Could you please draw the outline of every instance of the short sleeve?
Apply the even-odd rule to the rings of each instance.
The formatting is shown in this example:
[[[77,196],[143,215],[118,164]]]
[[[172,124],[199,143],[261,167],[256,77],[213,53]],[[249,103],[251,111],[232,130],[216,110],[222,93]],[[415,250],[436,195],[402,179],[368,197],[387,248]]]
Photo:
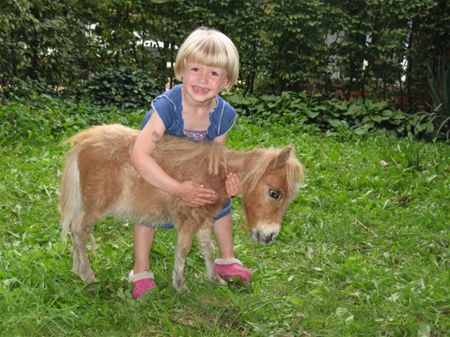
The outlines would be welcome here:
[[[228,132],[234,125],[237,115],[236,110],[228,103],[224,101],[224,103],[222,107],[222,110],[218,116],[217,127],[217,136],[220,136]]]
[[[152,105],[151,110],[156,111],[163,122],[166,128],[166,129],[170,129],[173,123],[174,117],[174,115],[176,108],[174,104],[167,96],[163,95],[161,95],[156,98],[152,103]]]

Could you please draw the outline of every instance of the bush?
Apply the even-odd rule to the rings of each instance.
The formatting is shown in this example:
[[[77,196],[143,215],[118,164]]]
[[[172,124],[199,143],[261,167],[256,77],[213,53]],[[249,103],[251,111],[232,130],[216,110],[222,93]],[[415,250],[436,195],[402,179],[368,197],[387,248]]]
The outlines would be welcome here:
[[[56,98],[49,95],[40,95],[32,97],[28,102],[18,101],[12,101],[0,106],[0,146],[8,144],[14,144],[21,141],[26,140],[33,144],[48,140],[58,142],[69,134],[71,134],[87,128],[93,125],[116,123],[127,125],[131,127],[138,127],[144,114],[144,110],[137,110],[130,113],[124,114],[116,108],[112,107],[98,107],[87,104],[84,102],[74,102],[73,100]]]
[[[28,79],[26,80],[16,77],[12,77],[14,78],[9,79],[7,83],[0,84],[0,102],[7,101],[21,101],[26,102],[35,97],[42,95],[47,95],[58,96],[60,93],[43,81],[32,81]]]
[[[80,99],[88,100],[94,104],[103,106],[110,105],[127,111],[137,109],[148,108],[152,100],[164,90],[164,84],[158,82],[152,78],[144,71],[139,69],[127,67],[122,67],[118,68],[106,68],[102,71],[98,73],[90,80],[79,85],[76,90],[76,96]]]
[[[407,114],[397,109],[392,108],[385,102],[373,102],[369,100],[358,100],[351,102],[334,99],[325,99],[319,95],[309,95],[304,92],[297,93],[289,92],[284,92],[280,95],[264,95],[257,97],[245,97],[241,95],[233,95],[226,98],[238,111],[240,116],[245,116],[253,123],[260,125],[272,124],[291,125],[313,125],[322,130],[330,132],[348,130],[361,135],[368,134],[377,130],[384,130],[401,137],[411,134],[418,138],[433,139],[446,136],[436,134],[438,126],[428,113],[423,112],[412,114]]]

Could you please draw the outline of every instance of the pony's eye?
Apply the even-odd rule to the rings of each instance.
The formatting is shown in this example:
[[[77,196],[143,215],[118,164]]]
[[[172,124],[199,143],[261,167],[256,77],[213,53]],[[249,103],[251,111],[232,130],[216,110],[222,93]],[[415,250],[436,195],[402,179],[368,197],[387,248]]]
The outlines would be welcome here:
[[[278,200],[280,198],[281,194],[282,193],[276,190],[270,189],[269,188],[269,192],[268,193],[270,198],[276,200]]]

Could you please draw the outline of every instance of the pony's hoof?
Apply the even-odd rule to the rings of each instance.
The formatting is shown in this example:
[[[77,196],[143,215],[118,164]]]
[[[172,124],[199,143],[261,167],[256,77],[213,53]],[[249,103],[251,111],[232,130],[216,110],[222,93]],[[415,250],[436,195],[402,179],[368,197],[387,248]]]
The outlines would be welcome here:
[[[186,286],[187,285],[182,285],[175,287],[175,291],[176,290],[178,294],[186,294],[190,291],[189,290]]]
[[[217,283],[221,286],[227,285],[227,282],[223,279],[219,277],[218,281]]]
[[[74,270],[72,271],[82,280],[90,284],[95,283],[96,283],[96,279],[92,272],[90,273],[84,273]]]
[[[177,293],[181,294],[189,292],[188,291],[188,287],[187,289],[186,284],[184,280],[180,280],[179,278],[174,275],[173,280],[173,286]]]
[[[225,285],[228,283],[217,274],[216,275],[210,276],[209,275],[208,280],[212,283],[216,284],[220,286]]]
[[[93,275],[89,275],[83,278],[82,279],[86,282],[90,284],[96,283],[97,282],[95,277]]]

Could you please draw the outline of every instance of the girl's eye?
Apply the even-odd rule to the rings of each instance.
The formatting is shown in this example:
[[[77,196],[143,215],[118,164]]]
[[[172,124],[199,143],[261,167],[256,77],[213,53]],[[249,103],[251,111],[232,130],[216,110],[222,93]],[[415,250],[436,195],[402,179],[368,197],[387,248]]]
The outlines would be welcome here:
[[[196,67],[192,67],[190,70],[193,72],[198,72],[199,70],[200,69]]]
[[[220,75],[218,72],[212,71],[211,74],[213,77],[219,77]]]

